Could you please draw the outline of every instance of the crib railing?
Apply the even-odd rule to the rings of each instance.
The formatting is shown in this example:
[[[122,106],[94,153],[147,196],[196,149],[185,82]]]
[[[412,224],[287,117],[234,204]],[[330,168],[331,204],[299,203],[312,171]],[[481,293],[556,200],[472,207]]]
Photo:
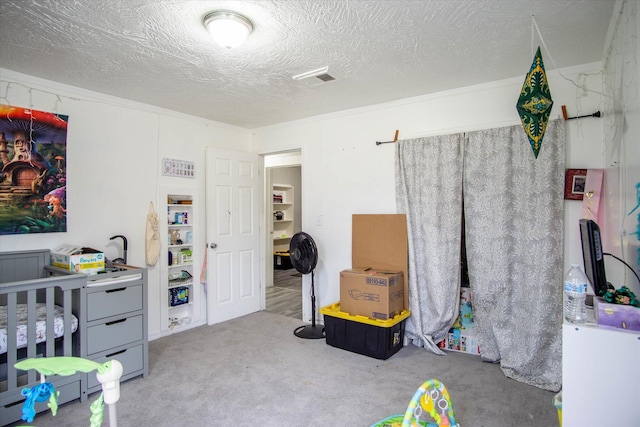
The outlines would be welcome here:
[[[17,328],[17,304],[26,304],[27,310],[27,344],[24,357],[28,358],[41,357],[52,357],[56,355],[56,340],[54,332],[54,305],[63,307],[64,330],[62,338],[62,355],[69,356],[75,355],[79,356],[79,343],[72,338],[73,312],[81,322],[82,303],[80,296],[80,290],[86,283],[86,276],[82,274],[70,274],[70,272],[53,267],[45,267],[46,274],[50,275],[45,278],[5,284],[0,284],[0,300],[6,300],[7,310],[7,389],[17,388],[17,370],[10,368],[18,361]],[[36,345],[36,303],[43,303],[46,307],[46,341],[42,343],[40,351]],[[35,381],[35,372],[30,370],[28,383]]]

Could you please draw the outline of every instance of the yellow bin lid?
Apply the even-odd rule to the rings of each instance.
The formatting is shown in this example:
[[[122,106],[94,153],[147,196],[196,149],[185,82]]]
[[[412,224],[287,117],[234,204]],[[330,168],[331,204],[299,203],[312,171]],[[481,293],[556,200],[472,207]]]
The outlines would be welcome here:
[[[323,307],[319,310],[321,314],[348,320],[367,324],[375,326],[389,328],[409,317],[411,313],[409,310],[404,310],[399,314],[390,319],[384,320],[371,318],[366,316],[358,315],[352,315],[348,313],[340,311],[340,303],[336,301],[336,303]]]

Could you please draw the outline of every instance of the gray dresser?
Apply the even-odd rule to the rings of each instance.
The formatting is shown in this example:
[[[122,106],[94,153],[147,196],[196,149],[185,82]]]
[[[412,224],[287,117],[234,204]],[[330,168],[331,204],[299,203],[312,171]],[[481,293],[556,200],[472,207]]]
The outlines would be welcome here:
[[[138,376],[148,376],[147,269],[120,265],[120,271],[88,276],[87,285],[84,289],[85,306],[82,336],[84,357],[100,363],[115,359],[122,363],[123,367],[121,382]],[[101,390],[101,386],[93,372],[88,374],[85,395]]]

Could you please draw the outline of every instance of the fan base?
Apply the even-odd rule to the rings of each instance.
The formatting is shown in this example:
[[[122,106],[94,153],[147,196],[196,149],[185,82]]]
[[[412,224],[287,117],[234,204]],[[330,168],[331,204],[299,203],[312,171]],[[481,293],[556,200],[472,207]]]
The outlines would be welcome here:
[[[321,325],[305,325],[299,327],[294,330],[294,335],[301,338],[310,339],[321,339],[326,337],[325,328]]]

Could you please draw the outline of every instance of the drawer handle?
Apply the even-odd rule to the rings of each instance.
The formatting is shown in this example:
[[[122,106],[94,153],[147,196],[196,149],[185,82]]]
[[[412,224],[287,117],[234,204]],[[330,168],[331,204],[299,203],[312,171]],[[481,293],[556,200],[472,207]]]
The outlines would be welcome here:
[[[126,352],[127,350],[128,349],[124,349],[107,355],[104,357],[109,358],[110,358],[116,355],[118,355]]]
[[[122,287],[124,288],[119,288],[110,290],[106,290],[105,293],[109,293],[116,292],[125,291],[126,289],[126,287]]]
[[[109,322],[106,322],[105,325],[110,326],[119,323],[125,322],[128,319],[124,318],[126,319],[122,319]]]

